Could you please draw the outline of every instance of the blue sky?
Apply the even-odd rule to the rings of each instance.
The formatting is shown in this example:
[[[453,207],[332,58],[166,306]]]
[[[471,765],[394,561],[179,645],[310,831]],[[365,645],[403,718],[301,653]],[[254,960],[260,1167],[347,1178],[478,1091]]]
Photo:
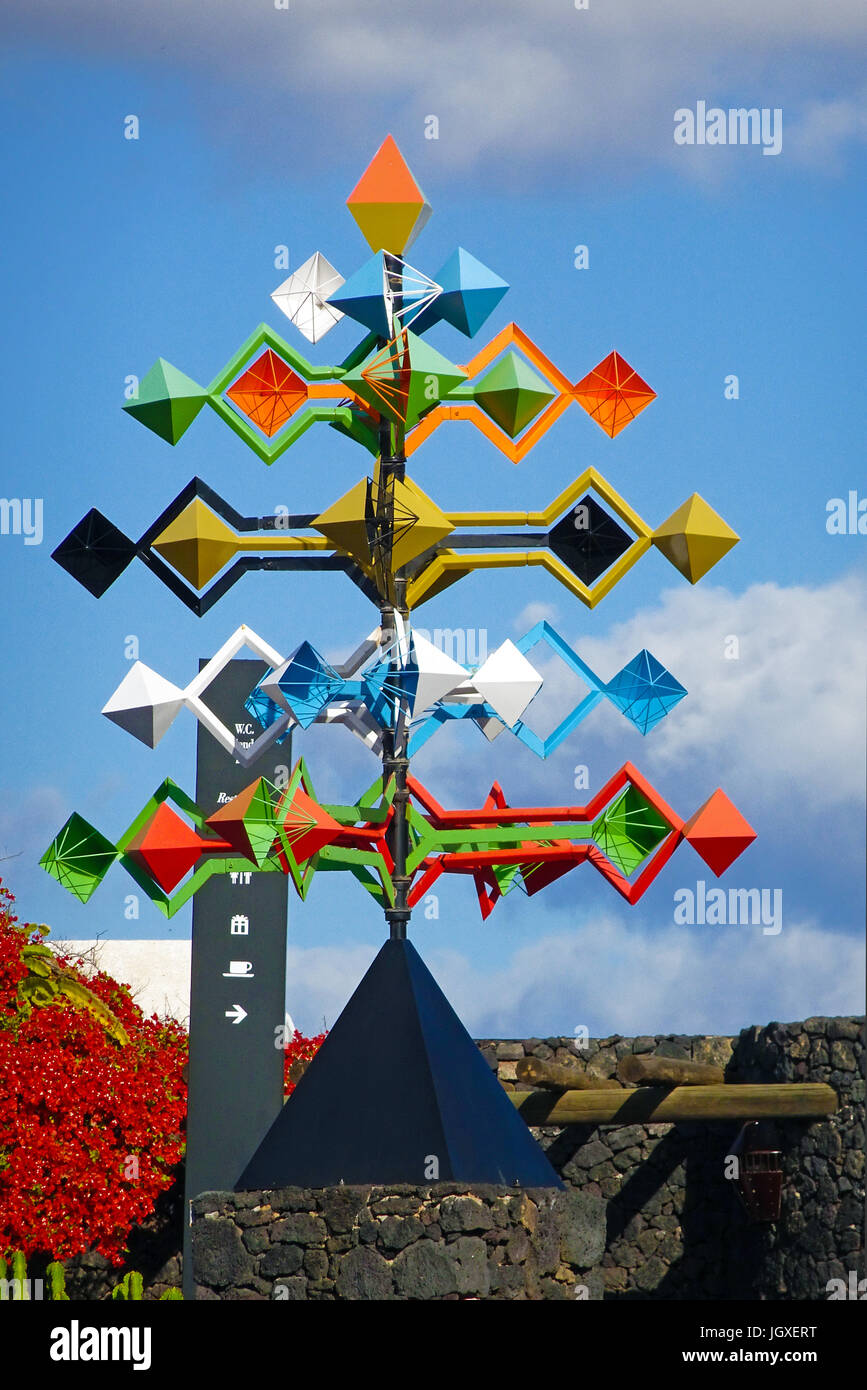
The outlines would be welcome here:
[[[722,884],[782,891],[784,928],[675,926],[673,893],[712,875],[686,845],[633,910],[585,867],[531,901],[510,896],[483,925],[468,883],[442,887],[438,921],[417,920],[412,937],[476,1035],[734,1030],[754,1022],[863,1009],[866,537],[827,535],[827,500],[866,490],[858,401],[865,162],[857,59],[866,28],[861,8],[844,2],[795,16],[782,4],[728,6],[729,26],[683,5],[600,4],[583,13],[563,4],[517,5],[408,6],[395,34],[385,5],[211,5],[206,11],[73,0],[61,12],[39,0],[6,8],[2,23],[4,174],[3,496],[44,499],[43,544],[0,535],[0,579],[5,625],[0,866],[26,918],[51,922],[55,936],[184,936],[190,912],[166,922],[144,899],[137,923],[122,915],[131,882],[117,867],[84,908],[37,868],[39,855],[73,808],[115,837],[166,774],[193,790],[195,724],[184,714],[154,752],[136,743],[98,713],[125,673],[124,638],[136,634],[145,662],[181,685],[242,621],[285,652],[305,638],[337,658],[373,627],[374,611],[346,579],[248,576],[199,621],[137,563],[98,603],[50,561],[50,551],[92,505],[136,537],[196,473],[244,513],[321,510],[363,474],[367,456],[326,428],[315,428],[269,469],[206,410],[174,450],[121,412],[124,378],[162,357],[206,383],[263,318],[315,361],[340,360],[358,338],[349,320],[311,349],[271,303],[275,246],[288,245],[293,268],[319,248],[346,277],[370,254],[343,202],[386,132],[392,131],[435,211],[408,259],[432,275],[458,243],[496,270],[512,288],[472,344],[445,326],[429,340],[462,362],[512,319],[575,381],[615,347],[657,390],[659,399],[613,442],[574,405],[517,468],[466,424],[442,428],[413,459],[412,476],[446,509],[543,506],[585,466],[595,465],[652,525],[697,490],[740,532],[742,542],[694,589],[654,552],[592,613],[535,570],[471,577],[418,611],[425,628],[485,628],[489,649],[546,615],[606,679],[645,645],[689,688],[689,698],[645,740],[610,711],[597,710],[546,764],[505,735],[489,748],[474,728],[449,728],[420,755],[417,771],[445,804],[477,805],[496,776],[514,803],[574,801],[573,767],[588,764],[593,790],[629,757],[684,816],[722,784],[759,833]],[[290,904],[290,1012],[302,1027],[333,1019],[382,938],[382,921],[354,884],[321,876],[305,905]],[[673,111],[698,102],[783,109],[783,150],[674,146]],[[327,728],[298,739],[322,799],[350,800],[374,778],[377,764],[344,730]],[[126,115],[140,117],[140,139],[122,138]],[[723,399],[726,374],[739,376],[740,399]],[[573,268],[576,244],[589,246],[589,270]],[[727,635],[739,636],[740,659],[723,659]],[[439,140],[423,136],[428,114],[439,117]]]

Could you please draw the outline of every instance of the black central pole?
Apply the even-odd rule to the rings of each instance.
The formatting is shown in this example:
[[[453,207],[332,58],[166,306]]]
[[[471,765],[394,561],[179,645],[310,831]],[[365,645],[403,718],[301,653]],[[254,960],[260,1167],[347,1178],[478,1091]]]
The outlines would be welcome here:
[[[384,730],[382,749],[383,790],[393,776],[395,781],[393,814],[387,835],[387,842],[394,862],[393,879],[395,891],[395,905],[384,909],[392,940],[405,940],[411,912],[407,904],[409,884],[406,868],[408,844],[407,826],[408,720],[399,725],[396,706],[391,728]],[[393,591],[380,603],[381,629],[394,637],[396,613],[407,621],[409,615],[406,603],[406,580],[392,571],[391,558],[395,527],[394,484],[405,477],[405,427],[401,424],[392,425],[385,417],[381,417],[379,432],[380,472],[377,496],[377,527],[383,562],[382,566],[385,588]],[[399,259],[385,251],[384,262],[390,300],[393,306],[392,339],[398,352],[399,314],[402,304],[402,273]],[[392,660],[392,670],[396,676],[400,668],[396,655]],[[399,381],[405,368],[398,364],[396,371]]]

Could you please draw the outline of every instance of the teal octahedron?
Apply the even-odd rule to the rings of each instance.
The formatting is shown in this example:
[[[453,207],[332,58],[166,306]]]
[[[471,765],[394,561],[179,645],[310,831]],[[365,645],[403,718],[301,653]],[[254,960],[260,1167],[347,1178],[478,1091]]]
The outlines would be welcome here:
[[[434,277],[442,292],[418,315],[413,324],[415,333],[422,333],[438,321],[445,321],[467,336],[472,337],[487,319],[509,288],[508,284],[464,249],[458,246]]]
[[[208,398],[208,391],[162,358],[158,358],[139,385],[137,396],[124,404],[123,409],[172,445],[176,444],[197,415]]]

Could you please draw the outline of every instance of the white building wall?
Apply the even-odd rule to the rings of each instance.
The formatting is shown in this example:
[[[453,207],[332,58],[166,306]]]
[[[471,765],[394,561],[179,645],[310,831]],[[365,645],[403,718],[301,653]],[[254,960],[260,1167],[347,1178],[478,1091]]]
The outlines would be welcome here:
[[[52,941],[47,942],[57,950],[76,957],[84,957],[81,963],[86,969],[91,963],[130,988],[136,1002],[146,1015],[170,1016],[187,1025],[189,1016],[191,948],[191,940],[138,939],[129,941],[94,939]]]

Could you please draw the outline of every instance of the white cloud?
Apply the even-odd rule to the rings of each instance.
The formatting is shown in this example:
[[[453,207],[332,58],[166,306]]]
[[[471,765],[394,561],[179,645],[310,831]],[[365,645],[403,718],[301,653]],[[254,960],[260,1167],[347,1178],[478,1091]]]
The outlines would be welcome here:
[[[867,585],[854,575],[819,587],[753,584],[741,596],[711,585],[690,592],[685,588],[666,591],[657,607],[641,610],[603,639],[585,639],[580,649],[595,671],[612,673],[645,646],[685,685],[690,694],[643,742],[642,767],[648,770],[717,768],[734,786],[749,787],[753,803],[767,808],[783,803],[808,820],[827,809],[863,801],[865,750],[865,629],[867,625]],[[738,643],[738,659],[725,658],[726,638],[734,636]],[[606,727],[612,730],[613,710]]]
[[[867,95],[863,89],[853,97],[809,100],[804,105],[796,135],[795,150],[800,161],[804,164],[834,174],[842,173],[844,152],[851,143],[867,140],[867,109],[864,102]]]
[[[559,609],[551,603],[538,601],[534,601],[525,605],[523,609],[516,615],[513,621],[513,628],[516,634],[521,636],[537,623],[546,620],[554,626],[559,620]]]
[[[297,1027],[307,1035],[315,1035],[326,1026],[330,1029],[369,967],[379,948],[379,943],[335,948],[321,947],[304,948],[289,946],[287,953],[287,1007]]]
[[[679,0],[649,6],[644,0],[617,0],[578,11],[565,0],[490,0],[486,4],[441,0],[435,5],[387,0],[296,0],[280,12],[265,0],[213,0],[206,6],[179,5],[173,0],[119,6],[112,0],[30,0],[5,20],[8,35],[37,36],[49,45],[186,69],[205,79],[197,103],[209,128],[248,147],[255,133],[258,169],[266,158],[328,160],[349,141],[362,151],[392,123],[398,135],[421,130],[425,114],[438,115],[441,140],[430,143],[430,157],[457,171],[525,183],[578,168],[638,169],[647,161],[674,164],[684,174],[711,182],[722,165],[716,150],[676,150],[673,141],[673,110],[702,97],[711,104],[781,106],[786,114],[786,151],[826,149],[831,158],[863,130],[844,110],[857,98],[857,64],[851,60],[867,30],[867,13],[859,0],[837,0],[831,5],[792,5],[789,0],[733,0],[723,8]],[[839,111],[817,109],[832,89]]]
[[[739,595],[705,580],[700,587],[665,590],[657,604],[645,607],[601,637],[577,634],[564,622],[556,627],[601,680],[608,680],[645,647],[686,687],[688,694],[664,721],[642,738],[607,701],[546,761],[537,760],[505,732],[490,748],[469,729],[443,731],[425,748],[419,763],[421,776],[435,769],[435,788],[442,804],[467,805],[495,767],[513,804],[562,800],[577,762],[589,763],[594,791],[628,758],[669,798],[681,792],[686,800],[674,808],[687,816],[720,783],[736,803],[740,796],[773,827],[798,822],[806,835],[819,832],[829,811],[844,813],[863,804],[865,752],[865,630],[867,626],[867,584],[854,575],[819,587],[755,584]],[[574,703],[574,679],[559,661],[537,646],[529,656],[545,679],[545,699],[531,703],[524,718],[535,729],[540,706],[546,711],[538,730],[544,734]],[[739,658],[725,659],[727,637],[737,637]]]
[[[428,953],[428,964],[472,1035],[482,1037],[571,1035],[577,1025],[588,1025],[592,1035],[658,1033],[736,1033],[740,1028],[774,1019],[796,1020],[815,1014],[862,1013],[864,949],[857,937],[807,924],[785,925],[779,936],[764,936],[760,927],[682,927],[624,920],[614,915],[588,924],[551,931],[516,950],[497,970],[476,970],[458,953]]]
[[[856,937],[809,922],[785,923],[778,936],[764,936],[760,926],[684,927],[645,920],[628,922],[615,913],[579,924],[563,909],[546,913],[547,932],[505,955],[494,969],[475,965],[459,950],[435,947],[429,938],[419,946],[423,959],[473,1037],[571,1036],[578,1025],[586,1025],[593,1036],[670,1032],[734,1034],[751,1024],[797,1020],[815,1014],[863,1013],[864,948]],[[304,1032],[319,1031],[323,1014],[331,1026],[371,962],[377,947],[333,948],[289,949],[289,1009]]]

